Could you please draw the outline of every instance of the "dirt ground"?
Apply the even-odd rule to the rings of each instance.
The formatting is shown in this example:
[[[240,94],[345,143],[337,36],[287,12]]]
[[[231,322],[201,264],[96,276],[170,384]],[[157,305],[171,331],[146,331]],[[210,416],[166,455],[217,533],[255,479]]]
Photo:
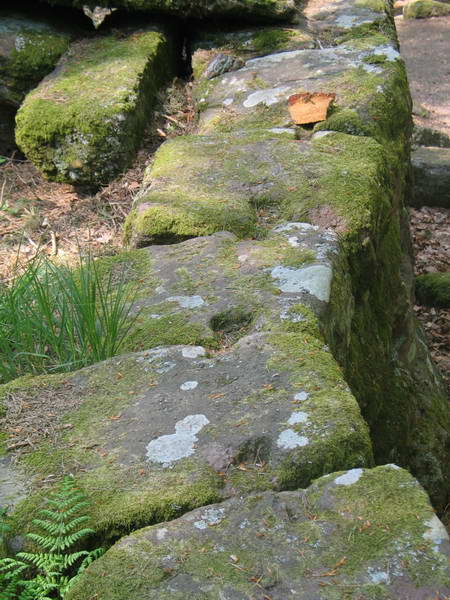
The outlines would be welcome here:
[[[401,15],[395,18],[402,56],[406,64],[410,87],[414,102],[415,120],[418,125],[440,130],[450,136],[450,16],[444,17],[424,19],[410,19],[404,20]]]
[[[0,281],[7,281],[11,278],[16,264],[23,264],[41,252],[68,263],[76,262],[79,251],[85,252],[89,250],[93,256],[116,253],[122,246],[122,232],[124,220],[129,212],[133,199],[140,186],[146,166],[150,164],[155,151],[165,139],[189,132],[194,125],[194,114],[189,84],[181,80],[176,80],[161,96],[155,121],[148,127],[142,147],[132,165],[123,175],[99,190],[88,189],[50,182],[44,179],[33,165],[16,154],[0,164]]]

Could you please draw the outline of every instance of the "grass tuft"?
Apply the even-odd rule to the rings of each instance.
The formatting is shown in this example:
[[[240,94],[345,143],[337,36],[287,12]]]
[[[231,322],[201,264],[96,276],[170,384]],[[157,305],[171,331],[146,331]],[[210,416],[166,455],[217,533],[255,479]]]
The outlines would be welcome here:
[[[137,290],[126,281],[124,273],[111,272],[106,276],[90,255],[79,259],[78,269],[73,270],[66,266],[56,265],[46,258],[40,257],[28,264],[25,270],[15,276],[9,285],[0,286],[0,383],[4,383],[22,375],[74,370],[116,355],[134,323],[136,315],[131,316],[131,309]]]

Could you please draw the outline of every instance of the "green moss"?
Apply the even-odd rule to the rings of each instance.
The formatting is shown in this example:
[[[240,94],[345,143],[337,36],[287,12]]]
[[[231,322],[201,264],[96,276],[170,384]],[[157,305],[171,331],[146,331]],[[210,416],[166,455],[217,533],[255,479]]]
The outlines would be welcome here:
[[[388,8],[387,4],[385,0],[356,0],[355,6],[360,7],[367,8],[375,12],[383,13],[387,12]]]
[[[450,272],[445,272],[443,273],[429,273],[416,277],[416,293],[417,301],[421,304],[442,308],[446,308],[450,307]]]
[[[444,16],[450,14],[450,6],[446,3],[433,0],[415,0],[408,3],[404,8],[403,13],[403,17],[407,19],[414,18],[423,18]]]
[[[177,313],[175,314],[163,315],[157,318],[151,318],[151,315],[155,310],[154,306],[141,312],[123,346],[123,351],[137,351],[151,348],[159,346],[176,345],[192,345],[205,346],[211,348],[218,348],[218,341],[207,328],[199,323],[192,323],[188,321],[187,317],[182,314]]]
[[[124,38],[106,35],[72,45],[67,58],[57,76],[44,82],[28,96],[17,116],[16,141],[26,155],[50,178],[59,181],[96,184],[106,181],[128,164],[139,144],[143,127],[160,86],[172,70],[170,47],[164,35],[154,31],[137,33]]]
[[[68,49],[70,40],[68,35],[29,31],[25,29],[16,36],[16,46],[12,51],[7,61],[0,64],[0,76],[12,95],[11,97],[17,104],[21,103],[26,93],[33,87],[54,68],[60,56]]]

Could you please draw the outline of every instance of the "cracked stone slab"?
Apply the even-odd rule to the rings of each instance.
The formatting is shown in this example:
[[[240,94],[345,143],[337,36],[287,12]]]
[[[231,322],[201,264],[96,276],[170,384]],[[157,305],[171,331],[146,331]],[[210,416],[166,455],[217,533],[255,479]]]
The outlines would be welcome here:
[[[305,490],[278,493],[268,492],[236,498],[191,512],[176,520],[142,529],[122,539],[88,569],[69,593],[68,600],[82,600],[97,592],[103,600],[117,600],[126,597],[132,600],[175,600],[191,596],[205,600],[250,598],[281,600],[331,600],[345,596],[354,598],[398,600],[444,598],[450,593],[450,546],[445,528],[433,512],[424,491],[410,474],[393,464],[371,469],[357,469],[325,476]],[[105,575],[109,584],[105,590]]]
[[[390,3],[382,0],[378,3],[363,0],[358,2],[354,0],[331,0],[324,2],[321,0],[309,0],[306,5],[304,10],[304,14],[308,21],[308,26],[316,34],[325,33],[332,34],[336,36],[345,32],[347,33],[353,29],[362,26],[371,27],[375,30],[377,25],[382,29],[389,29],[392,24],[392,8]]]
[[[143,511],[151,521],[158,521],[158,514],[178,514],[189,508],[254,489],[284,489],[307,484],[313,478],[331,469],[370,465],[372,459],[368,433],[356,402],[343,382],[338,368],[323,345],[304,334],[280,334],[255,334],[244,337],[228,352],[192,358],[183,346],[164,347],[115,358],[67,376],[62,384],[56,386],[59,399],[67,395],[79,397],[80,407],[68,415],[72,428],[53,447],[54,462],[45,443],[36,451],[37,469],[26,469],[31,482],[54,473],[60,459],[92,497],[92,508],[97,529],[108,535],[109,528],[123,530],[129,520],[135,522]],[[40,390],[31,384],[27,393],[39,394]],[[111,405],[107,410],[99,408],[105,405],[105,393]]]

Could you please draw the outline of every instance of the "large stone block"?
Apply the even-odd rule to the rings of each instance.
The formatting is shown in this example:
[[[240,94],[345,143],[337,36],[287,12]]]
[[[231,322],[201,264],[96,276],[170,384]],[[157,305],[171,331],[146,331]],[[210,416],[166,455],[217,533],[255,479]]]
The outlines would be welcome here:
[[[413,151],[411,156],[414,178],[414,192],[408,202],[413,206],[437,206],[450,208],[450,148],[428,147],[420,147]]]
[[[109,181],[131,162],[141,141],[143,130],[151,115],[151,109],[160,87],[174,71],[175,60],[170,35],[157,30],[142,30],[133,33],[101,36],[76,42],[61,60],[55,71],[45,78],[37,88],[27,96],[17,115],[16,141],[18,145],[29,159],[50,179],[63,182],[98,185]]]
[[[257,490],[292,489],[309,484],[312,479],[335,470],[373,465],[368,429],[358,407],[322,337],[316,315],[327,311],[332,274],[331,261],[336,251],[336,237],[308,224],[295,223],[276,229],[266,241],[237,241],[233,235],[222,233],[172,246],[153,246],[124,256],[124,264],[142,288],[136,305],[142,309],[128,343],[129,349],[146,348],[70,374],[20,379],[2,387],[0,391],[5,408],[13,421],[17,402],[26,402],[31,429],[37,422],[43,435],[32,434],[34,449],[4,470],[8,485],[0,496],[0,503],[17,501],[14,519],[19,530],[28,525],[40,503],[42,482],[50,483],[64,471],[71,471],[92,499],[93,516],[99,535],[107,540],[139,526],[173,518],[186,511],[228,497]],[[104,258],[104,269],[121,268],[121,263]],[[14,440],[14,426],[8,417],[8,436]],[[19,501],[24,495],[24,480],[29,480],[25,500]],[[48,438],[44,432],[51,430],[56,434]],[[51,413],[46,402],[51,397]]]
[[[34,87],[49,73],[53,70],[59,58],[68,48],[74,31],[70,32],[67,27],[57,27],[55,22],[48,21],[43,18],[31,17],[9,10],[1,9],[0,14],[0,125],[0,152],[7,152],[14,147],[14,116],[26,94]]]
[[[423,490],[409,474],[394,465],[387,465],[371,470],[357,469],[331,474],[318,480],[306,490],[277,493],[269,492],[237,498],[193,511],[176,520],[140,530],[121,540],[89,568],[68,595],[68,600],[181,600],[188,597],[205,600],[251,598],[281,600],[333,600],[351,598],[402,600],[444,598],[450,594],[449,544],[447,531],[434,513]]]

